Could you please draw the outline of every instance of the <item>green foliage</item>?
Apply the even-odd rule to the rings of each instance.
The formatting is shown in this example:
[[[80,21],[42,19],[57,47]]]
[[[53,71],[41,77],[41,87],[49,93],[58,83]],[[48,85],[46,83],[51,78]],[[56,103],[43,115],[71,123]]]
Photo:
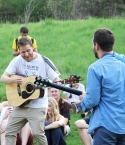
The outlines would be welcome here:
[[[70,74],[74,73],[81,76],[82,80],[81,82],[86,86],[87,78],[87,70],[90,64],[96,60],[93,54],[92,47],[92,40],[94,31],[99,28],[106,27],[110,29],[114,32],[115,38],[115,42],[114,49],[116,52],[124,54],[125,41],[124,40],[125,28],[124,30],[125,23],[124,19],[116,18],[118,19],[102,19],[91,18],[87,20],[77,20],[59,21],[51,19],[46,19],[45,21],[41,21],[37,23],[28,23],[29,31],[29,35],[36,39],[39,53],[48,57],[52,60],[59,70],[61,74],[62,79],[68,78]],[[9,63],[13,59],[12,52],[12,45],[13,39],[19,35],[19,30],[22,25],[18,24],[13,24],[7,23],[5,24],[0,24],[0,30],[1,34],[0,39],[1,44],[0,55],[0,74],[2,74]],[[71,110],[71,118],[70,122],[71,126],[71,133],[66,137],[67,145],[83,145],[79,137],[78,131],[74,124],[75,120],[81,119],[80,114],[73,114]],[[5,85],[0,82],[0,101],[6,100]]]
[[[119,16],[120,16],[124,17],[125,13],[125,1],[123,0],[67,0],[33,0],[34,5],[35,4],[39,2],[39,3],[36,8],[34,8],[31,15],[30,16],[30,22],[34,22],[42,20],[40,19],[51,18],[60,20],[77,19],[87,19],[91,16],[92,17],[96,17],[101,18],[99,17],[108,18]],[[1,18],[3,22],[9,21],[15,23],[15,22],[22,23],[23,23],[24,17],[24,10],[27,5],[28,4],[32,1],[30,0],[22,0],[17,2],[17,0],[0,0],[0,13],[2,18]],[[13,15],[13,19],[12,21],[12,17]]]

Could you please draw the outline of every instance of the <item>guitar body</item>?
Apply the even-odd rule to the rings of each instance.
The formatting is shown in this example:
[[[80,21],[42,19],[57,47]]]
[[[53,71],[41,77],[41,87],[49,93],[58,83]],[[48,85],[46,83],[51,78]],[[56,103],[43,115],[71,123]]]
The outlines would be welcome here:
[[[36,76],[31,76],[29,77],[24,77],[23,80],[23,84],[19,85],[15,84],[17,83],[6,84],[6,93],[9,104],[11,104],[13,106],[19,106],[21,105],[28,100],[37,99],[40,95],[40,89],[36,89],[34,83]],[[10,76],[13,77],[15,77],[15,75]]]
[[[23,84],[19,85],[15,84],[17,83],[6,84],[6,94],[9,104],[16,107],[16,106],[20,106],[21,107],[26,105],[30,100],[37,99],[39,97],[43,97],[44,95],[44,89],[42,88],[48,87],[52,87],[65,91],[78,95],[81,95],[82,93],[82,92],[77,90],[60,85],[57,85],[59,84],[49,82],[49,80],[47,79],[42,79],[42,77],[30,76],[28,77],[23,77]],[[62,84],[67,83],[71,84],[74,83],[78,83],[79,81],[79,79],[77,78],[72,78],[74,77],[61,81]],[[16,75],[13,75],[9,77],[16,77]]]

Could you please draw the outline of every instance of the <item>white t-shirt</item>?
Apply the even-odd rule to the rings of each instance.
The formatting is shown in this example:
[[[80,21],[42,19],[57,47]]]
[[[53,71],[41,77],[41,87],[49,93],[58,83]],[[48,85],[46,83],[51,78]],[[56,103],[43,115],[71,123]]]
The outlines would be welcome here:
[[[8,66],[5,71],[11,75],[16,75],[28,77],[29,76],[40,76],[45,79],[47,78],[53,81],[54,79],[60,75],[60,74],[55,72],[43,59],[39,53],[38,56],[38,57],[29,62],[28,62],[24,59],[21,57],[21,55],[18,56],[13,59]],[[48,89],[46,88],[45,87],[44,96],[43,98],[38,98],[34,100],[30,101],[31,102],[24,107],[37,108],[47,108],[48,106]]]
[[[69,92],[65,92],[65,91],[62,93],[67,94],[68,98],[68,102],[71,102],[69,103],[74,102],[80,101],[79,96],[74,94],[72,94],[72,98],[69,98],[70,94]],[[83,91],[81,92],[85,91],[85,88],[83,84],[79,84],[78,89],[76,90]],[[70,87],[68,83],[66,86],[66,87]],[[74,88],[73,87],[73,89],[74,89]]]

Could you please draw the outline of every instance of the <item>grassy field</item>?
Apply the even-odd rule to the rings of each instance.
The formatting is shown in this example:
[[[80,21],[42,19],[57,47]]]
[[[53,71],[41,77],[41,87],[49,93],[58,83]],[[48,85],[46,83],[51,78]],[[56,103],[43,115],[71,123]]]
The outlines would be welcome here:
[[[88,66],[96,60],[94,57],[92,50],[92,39],[94,31],[99,28],[105,27],[109,28],[114,32],[115,38],[115,43],[114,50],[120,53],[125,54],[125,28],[124,30],[125,23],[125,19],[101,19],[91,18],[87,20],[79,20],[75,21],[71,20],[67,21],[60,21],[48,19],[37,23],[29,23],[28,25],[30,32],[28,34],[37,40],[38,49],[39,53],[48,57],[53,61],[59,70],[61,74],[60,78],[64,79],[69,77],[69,75],[74,73],[80,75],[82,79],[81,83],[83,83],[86,87],[86,81],[87,83],[86,77]],[[12,45],[13,39],[19,35],[19,28],[24,24],[12,24],[8,23],[4,24],[0,23],[0,51],[0,75],[2,74],[10,61],[13,58],[12,53]],[[78,131],[74,124],[75,121],[81,118],[80,114],[73,114],[71,111],[71,118],[70,122],[71,126],[71,131],[70,135],[66,137],[67,145],[83,145],[79,138]],[[0,82],[0,101],[6,100],[5,85]]]

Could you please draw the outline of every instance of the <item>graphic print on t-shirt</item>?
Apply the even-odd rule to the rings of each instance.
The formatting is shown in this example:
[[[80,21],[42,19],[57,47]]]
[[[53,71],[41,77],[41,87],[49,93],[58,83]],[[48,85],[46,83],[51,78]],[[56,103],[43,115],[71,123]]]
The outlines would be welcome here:
[[[27,76],[27,77],[32,75],[35,76],[38,74],[39,67],[34,65],[24,64],[23,66],[24,68],[25,76]]]

